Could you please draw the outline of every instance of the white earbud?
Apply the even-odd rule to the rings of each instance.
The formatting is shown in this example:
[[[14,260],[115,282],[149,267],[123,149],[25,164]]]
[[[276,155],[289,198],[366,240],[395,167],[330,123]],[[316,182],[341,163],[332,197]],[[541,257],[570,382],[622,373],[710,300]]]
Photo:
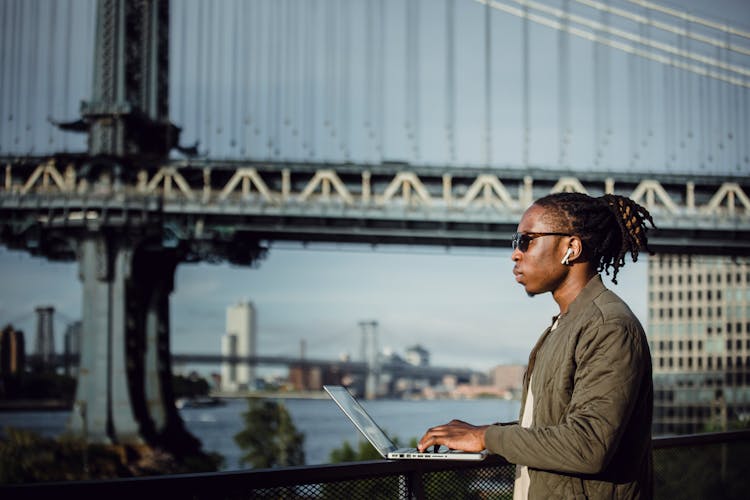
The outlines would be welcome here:
[[[561,259],[561,264],[568,265],[569,263],[569,258],[572,253],[572,249],[570,248],[568,248],[562,260]]]

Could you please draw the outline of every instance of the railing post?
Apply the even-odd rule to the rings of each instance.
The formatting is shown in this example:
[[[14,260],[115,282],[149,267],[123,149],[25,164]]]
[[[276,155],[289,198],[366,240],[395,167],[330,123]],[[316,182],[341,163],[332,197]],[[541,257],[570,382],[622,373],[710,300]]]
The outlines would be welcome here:
[[[406,475],[406,486],[409,500],[424,500],[425,498],[424,484],[422,479],[424,471],[421,467],[417,466]]]

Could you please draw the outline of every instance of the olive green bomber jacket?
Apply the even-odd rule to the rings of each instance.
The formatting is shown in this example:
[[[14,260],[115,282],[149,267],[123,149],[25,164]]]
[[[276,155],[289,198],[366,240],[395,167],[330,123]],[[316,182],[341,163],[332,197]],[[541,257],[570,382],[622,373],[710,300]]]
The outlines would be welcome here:
[[[530,428],[525,429],[518,425],[492,425],[485,431],[486,448],[513,463],[529,466],[530,482],[529,499],[574,498],[651,498],[653,494],[651,436],[653,393],[650,351],[642,326],[630,309],[617,295],[607,289],[598,275],[591,279],[558,322],[555,331],[546,330],[532,352],[529,365],[534,397],[533,420]],[[529,376],[525,381],[521,407],[523,412]]]

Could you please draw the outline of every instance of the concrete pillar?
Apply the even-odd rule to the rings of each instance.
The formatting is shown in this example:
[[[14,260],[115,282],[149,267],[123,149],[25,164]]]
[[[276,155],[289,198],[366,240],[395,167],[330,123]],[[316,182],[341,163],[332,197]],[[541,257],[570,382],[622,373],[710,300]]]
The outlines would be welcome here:
[[[172,251],[157,247],[147,248],[127,236],[116,238],[98,234],[83,238],[79,254],[80,276],[83,283],[83,317],[79,377],[74,410],[69,421],[70,430],[91,442],[157,444],[172,449],[197,449],[201,444],[186,431],[174,404],[169,343],[169,296],[173,288],[173,279],[178,259]]]
[[[130,271],[128,264],[130,255],[129,249],[118,249],[103,235],[93,235],[81,241],[79,251],[79,277],[83,284],[81,348],[75,404],[69,423],[70,430],[91,442],[101,442],[138,441],[139,431],[127,385],[125,349],[125,283]]]

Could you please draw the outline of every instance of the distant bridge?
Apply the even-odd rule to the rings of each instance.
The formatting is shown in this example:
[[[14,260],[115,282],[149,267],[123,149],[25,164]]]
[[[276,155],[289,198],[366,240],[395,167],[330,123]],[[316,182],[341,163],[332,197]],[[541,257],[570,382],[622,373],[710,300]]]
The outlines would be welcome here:
[[[317,367],[327,368],[342,373],[365,375],[371,370],[366,362],[308,358],[304,358],[280,355],[270,356],[227,356],[219,354],[175,353],[169,356],[173,364],[198,364],[219,365],[225,363],[276,366],[292,366],[308,368]],[[440,380],[444,375],[452,375],[465,380],[478,372],[467,368],[431,366],[417,366],[402,362],[391,362],[379,363],[377,369],[380,374],[387,374],[397,377],[420,379]],[[76,355],[54,354],[45,361],[45,366],[52,367],[72,366],[78,363],[80,357]],[[41,362],[40,356],[35,354],[27,355],[27,361],[31,366]]]
[[[333,360],[279,356],[230,356],[206,354],[172,354],[171,359],[173,363],[219,364],[228,363],[259,365],[276,365],[310,367],[325,367],[337,370],[342,373],[359,374],[367,374],[370,368],[366,362]],[[396,377],[419,378],[432,380],[441,378],[445,375],[454,375],[462,379],[468,379],[477,372],[467,368],[462,368],[431,366],[417,366],[402,362],[384,362],[378,364],[379,374],[389,374]]]

